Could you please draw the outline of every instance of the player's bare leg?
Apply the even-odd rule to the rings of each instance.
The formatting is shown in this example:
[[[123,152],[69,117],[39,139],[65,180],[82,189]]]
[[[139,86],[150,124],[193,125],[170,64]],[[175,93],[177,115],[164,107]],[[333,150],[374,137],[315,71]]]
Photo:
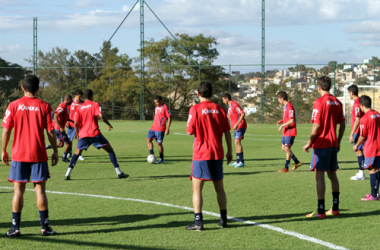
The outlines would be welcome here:
[[[236,161],[236,165],[235,163],[231,164],[237,168],[245,166],[243,152],[243,148],[241,143],[241,139],[235,139],[235,146],[237,158]]]
[[[153,143],[152,142],[153,140],[149,138],[146,138],[147,144],[149,151],[153,150]]]
[[[199,231],[203,229],[203,217],[202,212],[203,202],[202,191],[204,184],[204,180],[193,178],[192,179],[192,190],[193,192],[192,199],[194,211],[194,224],[191,225],[185,228],[188,230],[197,230]]]
[[[57,148],[60,148],[64,146],[64,142],[62,141],[61,141],[57,143]]]
[[[68,169],[65,176],[65,180],[71,180],[71,176],[70,178],[71,173],[77,162],[78,158],[81,154],[83,150],[77,149],[76,150],[76,151],[74,155],[72,157],[70,161],[70,163],[68,167]]]
[[[227,227],[227,200],[223,184],[223,180],[219,181],[215,181],[213,182],[215,190],[217,194],[217,199],[220,211],[220,215],[221,215],[219,224],[218,225],[222,227],[222,228]]]
[[[112,147],[110,144],[105,145],[107,146],[102,147],[109,155],[111,161],[114,166],[114,167],[119,179],[126,178],[130,177],[129,176],[128,174],[124,174],[120,169],[117,160],[116,156]]]
[[[23,198],[25,190],[26,183],[20,183],[14,182],[14,193],[12,201],[12,228],[5,234],[8,236],[12,236],[12,237],[16,236],[20,236],[20,230],[21,212],[23,208],[24,201]]]
[[[62,159],[63,162],[69,162],[69,158],[68,160],[67,156],[70,151],[72,147],[72,142],[70,141],[68,142],[66,142],[66,143],[63,156]]]
[[[367,169],[369,170],[370,182],[371,189],[371,193],[366,195],[366,197],[361,199],[363,201],[371,201],[378,200],[379,194],[379,178],[378,171],[376,168],[370,167]]]
[[[362,151],[358,150],[356,153],[358,159],[359,171],[358,173],[351,177],[351,180],[363,180],[365,179],[365,175],[363,167],[364,163],[364,156]]]
[[[316,175],[316,182],[318,201],[318,213],[321,214],[325,214],[325,193],[326,189],[325,180],[325,173],[316,169],[315,171]],[[339,184],[338,185],[339,187]]]
[[[333,199],[333,206],[330,210],[326,212],[326,215],[333,215],[338,216],[339,214],[339,200],[340,188],[339,183],[336,172],[327,172],[327,175],[331,182],[332,191]]]
[[[157,163],[157,164],[164,163],[165,163],[164,158],[164,148],[162,144],[163,143],[159,143],[157,144],[158,146],[159,151],[160,155],[160,158],[158,162]]]
[[[48,200],[46,194],[46,181],[42,182],[34,183],[34,188],[36,195],[37,205],[40,215],[41,231],[41,235],[43,236],[47,236],[54,235],[55,233],[48,225],[49,221],[48,208]]]

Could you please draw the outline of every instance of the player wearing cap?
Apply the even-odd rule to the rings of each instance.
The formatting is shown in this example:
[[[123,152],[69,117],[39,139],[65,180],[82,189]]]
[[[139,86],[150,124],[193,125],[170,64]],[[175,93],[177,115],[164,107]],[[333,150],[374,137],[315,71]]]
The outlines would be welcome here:
[[[111,161],[114,167],[119,179],[126,178],[130,175],[122,173],[119,167],[116,156],[113,149],[107,139],[101,134],[98,123],[98,117],[105,123],[108,125],[110,132],[113,128],[101,111],[101,107],[99,103],[93,101],[93,91],[87,88],[84,92],[84,97],[85,101],[80,107],[75,114],[74,119],[74,126],[79,139],[78,140],[77,149],[70,162],[65,178],[65,180],[71,180],[70,176],[73,169],[77,161],[83,150],[87,150],[91,144],[98,149],[104,149],[109,155]]]
[[[313,148],[310,171],[315,171],[317,185],[318,205],[318,210],[306,216],[310,218],[324,218],[328,215],[339,215],[339,182],[336,173],[338,169],[337,153],[340,151],[340,144],[344,134],[345,128],[345,119],[341,102],[329,93],[331,86],[331,78],[324,76],[317,80],[318,90],[321,97],[316,100],[314,104],[311,123],[313,123],[310,139],[303,148],[304,152],[309,152],[309,148]],[[333,206],[326,214],[325,209],[325,173],[326,171],[331,182],[333,199]],[[340,125],[338,138],[336,132],[338,123]]]
[[[45,192],[46,182],[49,177],[48,160],[45,144],[44,130],[47,131],[48,138],[54,151],[52,157],[52,166],[56,165],[58,161],[58,152],[56,142],[56,138],[51,117],[52,109],[49,104],[37,98],[36,95],[39,89],[39,79],[33,75],[27,75],[24,79],[21,87],[25,96],[9,104],[6,111],[2,124],[3,129],[2,136],[2,162],[9,166],[9,157],[6,150],[11,134],[12,129],[14,129],[10,173],[9,171],[8,181],[13,182],[14,190],[14,194],[12,204],[12,228],[5,234],[8,236],[20,236],[20,228],[21,214],[24,202],[24,194],[27,182],[33,182],[37,200],[37,206],[40,214],[41,232],[41,236],[48,236],[56,233],[48,225],[49,220],[48,211],[48,200]]]
[[[354,101],[352,109],[351,122],[351,133],[349,139],[350,143],[353,143],[354,146],[358,140],[360,131],[359,130],[359,125],[361,117],[365,114],[361,111],[361,110],[359,102],[358,92],[359,92],[358,88],[356,85],[352,85],[347,88],[348,94],[350,97],[350,99]],[[357,150],[356,153],[359,166],[359,172],[355,175],[351,177],[351,180],[364,180],[365,178],[364,170],[363,168],[365,156],[363,154],[363,145],[360,145]]]
[[[283,169],[279,170],[279,172],[288,172],[290,162],[290,158],[292,158],[295,164],[291,170],[295,170],[302,165],[291,150],[291,148],[294,142],[295,138],[297,134],[296,125],[296,117],[294,108],[292,104],[288,100],[288,94],[284,91],[280,91],[277,95],[278,102],[284,106],[283,115],[283,120],[278,121],[276,125],[282,124],[277,131],[281,131],[283,128],[283,136],[281,141],[282,145],[282,149],[286,154],[286,161],[285,165]]]
[[[70,120],[67,124],[67,134],[69,138],[70,142],[71,142],[76,138],[76,134],[74,126],[74,122],[73,122],[75,114],[78,109],[83,103],[82,98],[83,94],[82,90],[78,90],[80,89],[76,90],[74,94],[74,98],[72,101],[71,105],[68,107],[70,112],[69,117]],[[70,150],[70,151],[67,156],[67,157],[71,157],[72,155],[72,150]],[[81,160],[85,160],[83,156],[79,156],[78,159]]]
[[[360,120],[360,136],[357,141],[353,148],[354,151],[358,151],[360,146],[365,141],[364,148],[365,162],[363,168],[369,170],[371,191],[372,192],[365,197],[360,200],[365,201],[369,201],[378,200],[379,194],[379,179],[380,175],[379,171],[380,167],[380,142],[379,138],[380,134],[380,114],[376,111],[371,109],[371,98],[363,94],[359,99],[360,105],[361,110],[364,114]]]
[[[203,230],[203,223],[202,208],[203,204],[202,191],[205,181],[212,181],[216,192],[220,211],[220,222],[217,224],[223,228],[227,226],[227,200],[223,185],[223,166],[224,152],[222,140],[224,133],[228,149],[226,156],[228,165],[231,161],[232,155],[231,138],[229,121],[223,108],[216,104],[210,101],[212,94],[212,84],[207,82],[202,82],[198,88],[198,96],[201,103],[190,108],[187,126],[187,134],[194,135],[193,150],[193,160],[190,180],[192,180],[194,216],[195,220],[193,224],[185,228],[188,230]]]
[[[236,152],[236,162],[231,164],[230,165],[230,166],[234,166],[235,168],[244,167],[245,165],[244,161],[243,148],[241,142],[244,138],[244,134],[245,134],[247,128],[247,124],[245,118],[245,114],[237,102],[232,100],[230,95],[231,94],[227,93],[222,96],[222,100],[224,104],[228,105],[228,114],[230,119],[231,125],[234,131],[234,137]]]
[[[158,145],[160,154],[160,158],[157,164],[165,163],[164,158],[164,149],[162,144],[165,134],[169,135],[170,131],[171,121],[171,114],[169,109],[167,105],[163,103],[161,96],[156,96],[154,100],[156,106],[155,109],[155,114],[153,124],[148,133],[146,138],[149,151],[150,155],[154,155],[153,144],[152,142],[155,138]],[[166,121],[168,121],[168,125],[166,127]]]

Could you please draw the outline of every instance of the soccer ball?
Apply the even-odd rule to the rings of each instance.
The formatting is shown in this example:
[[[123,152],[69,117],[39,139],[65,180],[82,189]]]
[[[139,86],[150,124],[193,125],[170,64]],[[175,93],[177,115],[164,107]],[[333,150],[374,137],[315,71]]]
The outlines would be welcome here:
[[[147,158],[147,162],[151,164],[156,162],[156,157],[153,155],[149,155]]]

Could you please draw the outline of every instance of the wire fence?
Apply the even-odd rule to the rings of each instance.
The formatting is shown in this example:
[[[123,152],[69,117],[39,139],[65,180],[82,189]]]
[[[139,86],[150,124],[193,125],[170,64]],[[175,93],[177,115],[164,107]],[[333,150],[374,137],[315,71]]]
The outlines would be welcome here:
[[[154,109],[154,97],[159,94],[171,110],[174,120],[186,120],[189,108],[199,102],[196,89],[199,83],[203,81],[213,82],[213,100],[223,106],[220,96],[225,93],[230,93],[233,97],[245,110],[248,122],[257,123],[274,123],[282,118],[282,108],[278,104],[276,94],[283,89],[288,93],[289,100],[296,109],[297,121],[301,123],[309,123],[311,117],[313,102],[318,98],[317,79],[323,75],[329,76],[332,80],[332,85],[331,93],[339,97],[347,109],[352,105],[349,99],[343,97],[345,87],[352,84],[380,86],[380,65],[372,64],[351,64],[295,64],[277,64],[265,65],[267,69],[265,74],[261,74],[261,65],[170,65],[145,66],[144,81],[142,86],[140,66],[124,67],[111,66],[105,67],[36,67],[36,74],[40,79],[40,86],[38,97],[51,104],[53,108],[57,107],[67,93],[72,95],[78,89],[83,90],[90,87],[94,92],[94,100],[102,105],[105,114],[114,120],[152,120]],[[32,73],[33,68],[21,68],[1,67],[0,72],[0,114],[4,114],[6,107],[10,102],[23,96],[20,86],[25,75]],[[380,109],[378,88],[360,88],[360,94],[368,94],[373,100],[373,108]],[[346,116],[351,113],[346,111]]]

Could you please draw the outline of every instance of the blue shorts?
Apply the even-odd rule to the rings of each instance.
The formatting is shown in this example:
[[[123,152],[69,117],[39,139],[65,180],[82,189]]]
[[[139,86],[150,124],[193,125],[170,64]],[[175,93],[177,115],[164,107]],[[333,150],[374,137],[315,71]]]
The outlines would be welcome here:
[[[35,183],[39,182],[43,182],[50,178],[48,166],[47,162],[39,162],[35,163],[31,162],[21,162],[13,161],[12,160],[9,174],[8,179],[11,182],[26,183],[31,181],[31,182]]]
[[[360,136],[359,134],[354,134],[353,139],[354,140],[353,144],[354,146],[357,142]],[[365,143],[362,143],[358,148],[359,151],[363,151],[363,144]]]
[[[242,128],[240,129],[236,130],[238,131],[234,131],[234,138],[235,140],[244,139],[244,135],[246,131],[246,128]]]
[[[148,135],[147,133],[147,138],[150,139],[156,139],[156,141],[158,144],[162,144],[164,138],[165,132],[149,130]]]
[[[377,157],[365,157],[365,161],[364,164],[363,169],[367,169],[371,167],[372,168],[380,169],[380,156],[375,156]]]
[[[69,138],[70,141],[73,141],[75,137],[76,133],[75,129],[74,127],[71,127],[67,128],[67,134]]]
[[[208,181],[219,181],[223,180],[223,160],[206,160],[204,161],[193,161],[191,175],[190,179],[194,178]]]
[[[79,138],[77,146],[77,149],[83,150],[87,150],[90,145],[92,144],[95,148],[99,149],[109,144],[108,140],[101,134],[94,137],[91,137]]]
[[[310,171],[312,171],[315,169],[326,172],[333,172],[338,170],[337,152],[337,148],[335,147],[331,147],[327,148],[321,148],[313,149],[311,162],[310,167]]]
[[[56,134],[57,138],[60,142],[70,142],[68,135],[67,136],[66,132],[60,132],[60,130],[55,129]]]
[[[283,136],[281,142],[284,146],[288,147],[293,145],[295,138],[295,136]]]

